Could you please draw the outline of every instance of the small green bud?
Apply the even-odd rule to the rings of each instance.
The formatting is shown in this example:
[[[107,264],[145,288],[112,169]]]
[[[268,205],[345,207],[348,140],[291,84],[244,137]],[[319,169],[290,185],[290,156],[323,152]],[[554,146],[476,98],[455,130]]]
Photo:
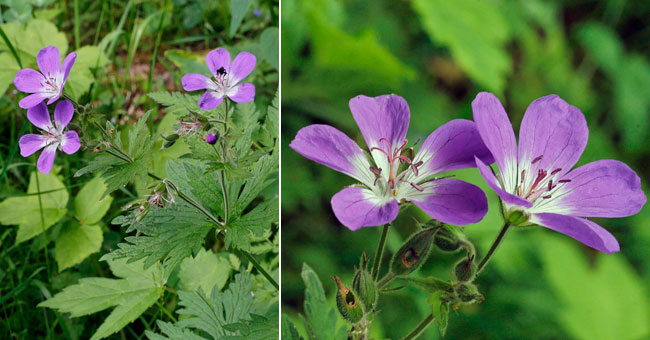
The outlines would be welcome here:
[[[479,303],[484,301],[483,295],[479,293],[477,288],[474,284],[470,283],[461,283],[456,289],[456,294],[458,299],[465,303]]]
[[[425,229],[416,233],[408,240],[401,247],[394,255],[391,261],[391,272],[396,276],[405,276],[416,270],[421,264],[425,262],[431,248],[431,246],[436,230],[432,229]]]
[[[355,324],[362,320],[364,316],[364,310],[362,302],[358,299],[354,291],[351,290],[343,285],[338,277],[334,276],[334,279],[337,284],[339,288],[337,291],[336,297],[337,307],[344,319],[353,324]]]
[[[456,264],[455,269],[455,273],[456,279],[460,282],[471,282],[474,278],[476,274],[477,269],[477,265],[474,261],[474,255],[468,255],[468,257],[462,260]]]
[[[459,249],[461,246],[465,237],[460,228],[455,226],[446,225],[442,224],[438,229],[434,239],[434,243],[438,249],[448,252],[453,252]]]
[[[530,216],[524,212],[519,210],[514,210],[507,212],[506,220],[515,226],[521,226],[526,224],[529,220]]]
[[[362,267],[363,268],[358,269],[354,277],[352,286],[355,292],[356,292],[366,308],[370,311],[374,310],[375,304],[377,300],[378,294],[376,284],[369,272],[368,273],[367,269]]]
[[[162,137],[165,141],[174,142],[179,139],[179,135],[178,134],[174,132],[175,133],[171,133],[164,135],[162,135]]]

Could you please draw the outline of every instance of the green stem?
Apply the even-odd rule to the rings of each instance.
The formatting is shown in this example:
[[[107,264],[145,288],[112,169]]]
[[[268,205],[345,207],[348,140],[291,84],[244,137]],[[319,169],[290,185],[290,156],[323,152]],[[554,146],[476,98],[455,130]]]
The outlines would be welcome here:
[[[379,273],[384,250],[388,232],[390,227],[390,223],[383,225],[383,228],[380,240],[373,265],[372,269],[371,274],[374,280],[377,280]]]
[[[404,337],[403,336],[402,340],[408,340],[415,339],[425,331],[434,320],[434,318],[433,314],[430,314],[419,324],[408,334]]]
[[[478,266],[476,276],[480,273],[487,264],[503,240],[510,226],[510,222],[505,222],[505,223],[500,232],[487,253]]]
[[[377,286],[380,290],[383,288],[395,279],[395,275],[391,272],[389,272],[381,279],[377,282]]]
[[[279,290],[279,286],[277,282],[273,279],[263,267],[255,260],[251,254],[245,251],[240,251],[240,253],[245,256],[261,274],[277,289],[275,290]]]
[[[224,205],[224,225],[227,225],[229,221],[229,205],[228,194],[226,190],[225,180],[226,180],[225,174],[225,170],[220,171],[220,184],[223,195]]]
[[[179,197],[200,211],[213,222],[223,228],[224,223],[220,221],[215,217],[206,209],[199,203],[195,201],[180,190],[172,181],[168,179],[164,179],[163,182],[167,184],[172,186],[174,191],[176,192]],[[148,175],[153,178],[157,179],[160,178],[150,173]]]
[[[47,245],[48,241],[46,232],[43,208],[41,196],[40,183],[39,177],[37,172],[34,173],[35,176],[38,196],[38,200],[40,216],[42,228],[43,238],[43,247],[48,275],[50,278],[50,270],[49,259],[47,249]]]

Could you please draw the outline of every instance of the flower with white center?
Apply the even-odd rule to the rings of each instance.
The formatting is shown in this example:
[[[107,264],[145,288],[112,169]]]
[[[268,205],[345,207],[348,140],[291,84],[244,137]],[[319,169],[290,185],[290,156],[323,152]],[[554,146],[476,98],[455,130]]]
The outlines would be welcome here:
[[[406,135],[410,118],[408,103],[401,97],[394,94],[375,97],[358,96],[350,100],[349,106],[369,148],[373,164],[359,146],[345,134],[331,126],[318,124],[305,127],[298,132],[290,147],[305,157],[355,178],[362,185],[345,188],[333,196],[331,202],[334,213],[341,223],[353,231],[366,226],[377,226],[391,222],[397,217],[400,203],[411,201],[432,217],[445,223],[464,225],[479,222],[487,212],[487,199],[482,190],[471,184],[452,178],[436,178],[437,174],[451,170],[474,167],[475,156],[491,164],[493,158],[482,141],[473,122],[460,119],[452,120],[429,135],[413,159],[408,157]]]
[[[14,78],[14,83],[17,89],[23,92],[31,94],[20,101],[19,106],[24,109],[28,109],[42,103],[45,99],[49,99],[47,105],[54,103],[60,97],[69,74],[76,58],[76,52],[68,54],[62,64],[60,58],[60,54],[58,48],[54,46],[47,46],[39,51],[36,58],[40,72],[30,68],[26,68],[19,71]]]
[[[54,124],[52,124],[47,106],[43,101],[27,110],[27,116],[30,122],[41,130],[41,134],[27,134],[22,136],[19,141],[20,152],[23,157],[27,157],[44,148],[37,162],[37,167],[40,172],[45,174],[49,173],[53,165],[55,159],[57,148],[67,154],[72,154],[79,150],[81,144],[77,133],[73,130],[63,131],[73,117],[74,109],[72,103],[66,99],[57,103],[54,113]]]

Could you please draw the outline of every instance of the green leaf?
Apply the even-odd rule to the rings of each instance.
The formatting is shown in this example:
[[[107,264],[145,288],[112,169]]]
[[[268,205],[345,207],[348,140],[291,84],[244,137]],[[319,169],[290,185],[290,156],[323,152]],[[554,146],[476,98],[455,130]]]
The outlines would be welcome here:
[[[437,291],[432,293],[427,300],[427,303],[431,305],[432,309],[432,313],[434,317],[434,321],[439,329],[441,336],[445,336],[446,331],[448,323],[449,303],[443,300],[444,293],[441,291]]]
[[[501,13],[502,9],[490,2],[475,0],[459,0],[455,1],[439,0],[412,0],[415,11],[419,14],[423,27],[432,40],[449,47],[453,58],[466,73],[480,85],[499,94],[504,92],[506,79],[512,68],[512,61],[505,48],[505,44],[510,37],[510,32],[505,19]]]
[[[283,313],[281,321],[282,325],[282,339],[285,340],[304,340],[304,339],[299,333],[292,321],[290,319],[288,315],[284,314]]]
[[[603,24],[596,22],[589,22],[582,25],[578,30],[577,37],[582,46],[586,49],[590,56],[594,59],[595,63],[611,76],[615,74],[624,56],[624,48],[621,40],[611,28]]]
[[[337,321],[337,311],[333,308],[329,308],[321,282],[315,272],[304,262],[301,276],[306,286],[304,308],[306,316],[305,324],[311,340],[325,340],[332,339],[343,340],[347,339],[348,325],[337,329],[336,325]]]
[[[55,241],[55,258],[59,267],[60,272],[83,261],[87,256],[100,250],[103,240],[103,233],[100,226],[96,225],[86,224],[80,225],[74,222],[70,222],[64,226]]]
[[[198,105],[200,97],[199,95],[194,95],[178,92],[170,92],[162,91],[160,92],[153,92],[148,94],[149,97],[158,103],[166,107],[163,112],[180,116],[187,116],[188,113],[193,112],[202,112]]]
[[[251,4],[253,0],[231,0],[230,5],[231,13],[231,17],[229,35],[230,38],[233,38],[236,32],[240,25],[243,18]]]
[[[106,184],[98,177],[96,177],[84,185],[84,186],[75,197],[74,204],[75,208],[74,215],[80,222],[80,224],[93,224],[99,222],[109,209],[112,202],[113,198],[109,196],[102,198],[102,194],[106,189]]]
[[[41,192],[48,192],[40,195],[42,207],[42,220],[38,195],[31,195],[9,198],[0,203],[0,224],[7,225],[18,225],[18,230],[16,238],[16,243],[26,241],[48,229],[58,221],[65,216],[67,211],[66,207],[68,200],[68,193],[64,185],[53,171],[46,175],[39,172],[32,172],[28,187],[27,194],[35,194],[38,192],[36,182],[36,176],[38,176]]]
[[[249,251],[251,248],[251,241],[254,236],[262,236],[264,232],[270,229],[272,223],[277,223],[279,216],[279,202],[276,198],[270,200],[266,200],[259,204],[251,211],[239,218],[233,221],[228,225],[225,239],[226,247]]]
[[[65,89],[74,97],[78,98],[89,90],[90,86],[96,79],[92,71],[98,68],[102,68],[108,64],[108,59],[100,49],[96,46],[84,46],[76,51],[77,55],[71,72],[67,80]]]
[[[127,265],[126,260],[109,261],[112,272],[121,279],[95,278],[81,278],[78,284],[66,287],[63,291],[50,298],[37,306],[56,309],[60,312],[69,313],[74,317],[91,314],[112,307],[116,307],[98,328],[91,340],[102,339],[118,331],[139,316],[157,300],[163,293],[162,269],[159,264],[144,271],[142,261]]]
[[[264,316],[250,313],[251,320],[241,320],[238,322],[223,327],[232,332],[238,332],[240,335],[228,335],[220,337],[219,340],[271,340],[278,339],[278,304],[272,305]]]
[[[261,34],[258,48],[260,57],[267,61],[270,65],[276,69],[279,69],[279,29],[276,27],[268,27]]]
[[[146,336],[151,340],[206,340],[206,338],[199,336],[195,334],[189,329],[181,327],[171,323],[165,322],[158,320],[156,324],[160,330],[165,336],[160,335],[148,330],[145,331]]]
[[[227,257],[219,256],[202,248],[195,257],[189,257],[184,259],[180,265],[180,269],[178,273],[180,290],[187,291],[195,291],[200,288],[205,292],[210,292],[213,287],[221,291],[230,276],[231,268],[230,262]],[[221,254],[226,255],[226,253],[221,253]]]
[[[278,176],[271,176],[271,174],[277,171],[278,163],[278,157],[277,152],[272,153],[274,154],[262,156],[257,163],[255,163],[251,170],[252,177],[246,180],[243,188],[236,201],[232,214],[236,216],[242,213],[248,206],[265,188],[276,180]]]

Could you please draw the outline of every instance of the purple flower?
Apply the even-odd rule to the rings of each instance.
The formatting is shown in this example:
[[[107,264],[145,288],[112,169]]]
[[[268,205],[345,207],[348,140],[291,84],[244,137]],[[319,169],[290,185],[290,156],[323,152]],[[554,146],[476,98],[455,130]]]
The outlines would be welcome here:
[[[217,138],[213,133],[209,133],[206,137],[206,142],[209,144],[213,145],[217,142]]]
[[[209,78],[203,75],[194,73],[185,75],[182,79],[182,86],[187,91],[192,91],[208,89],[200,99],[199,104],[200,108],[204,110],[214,109],[220,105],[224,96],[229,98],[238,103],[244,103],[253,101],[255,94],[255,86],[251,83],[237,84],[243,79],[251,73],[255,66],[256,62],[256,57],[252,54],[248,52],[243,52],[239,53],[231,64],[229,52],[225,49],[219,48],[208,53],[206,60],[207,65],[211,72],[213,77]]]
[[[370,162],[362,149],[351,139],[339,130],[327,125],[310,125],[300,130],[290,145],[294,150],[309,159],[355,178],[362,184],[343,189],[333,196],[331,202],[334,213],[341,223],[353,231],[366,226],[376,226],[391,222],[397,217],[400,203],[411,201],[432,217],[443,222],[460,225],[475,223],[481,220],[487,212],[487,199],[482,190],[473,185],[456,179],[446,178],[438,179],[434,175],[447,171],[475,166],[474,156],[492,163],[492,157],[480,138],[474,122],[460,119],[453,120],[440,127],[428,137],[412,160],[406,156],[406,137],[410,116],[408,104],[402,97],[395,95],[384,95],[377,97],[358,96],[350,100],[349,105],[353,116],[369,148],[374,164]]]
[[[39,134],[27,134],[21,137],[19,141],[20,152],[23,157],[29,156],[42,148],[45,148],[39,157],[37,167],[40,172],[45,174],[49,173],[53,165],[55,158],[57,148],[68,154],[72,154],[79,150],[80,146],[79,138],[76,132],[72,130],[64,132],[64,129],[72,119],[74,110],[72,103],[66,99],[57,103],[54,112],[54,125],[52,123],[48,109],[45,103],[41,102],[35,106],[27,109],[27,116],[31,123],[43,131]]]
[[[76,52],[69,53],[61,65],[59,50],[54,46],[47,46],[39,51],[36,58],[40,72],[30,68],[26,68],[19,71],[14,78],[14,83],[17,89],[23,92],[31,94],[21,100],[19,103],[20,108],[28,109],[37,105],[49,98],[48,105],[56,101],[61,95],[66,81],[76,58]]]
[[[255,8],[253,12],[256,17],[260,17],[261,16],[261,12],[259,8]]]
[[[502,199],[505,215],[512,218],[521,214],[514,225],[527,225],[536,224],[565,234],[591,247],[606,253],[619,252],[619,244],[611,234],[595,223],[581,217],[625,217],[637,213],[647,201],[637,174],[624,163],[614,160],[599,160],[571,170],[584,150],[588,140],[588,130],[585,118],[579,109],[570,105],[554,94],[534,100],[526,111],[520,128],[518,149],[513,130],[503,106],[492,93],[479,93],[472,104],[475,120],[481,137],[494,156],[500,172],[498,177],[477,157],[476,164],[483,177]]]

